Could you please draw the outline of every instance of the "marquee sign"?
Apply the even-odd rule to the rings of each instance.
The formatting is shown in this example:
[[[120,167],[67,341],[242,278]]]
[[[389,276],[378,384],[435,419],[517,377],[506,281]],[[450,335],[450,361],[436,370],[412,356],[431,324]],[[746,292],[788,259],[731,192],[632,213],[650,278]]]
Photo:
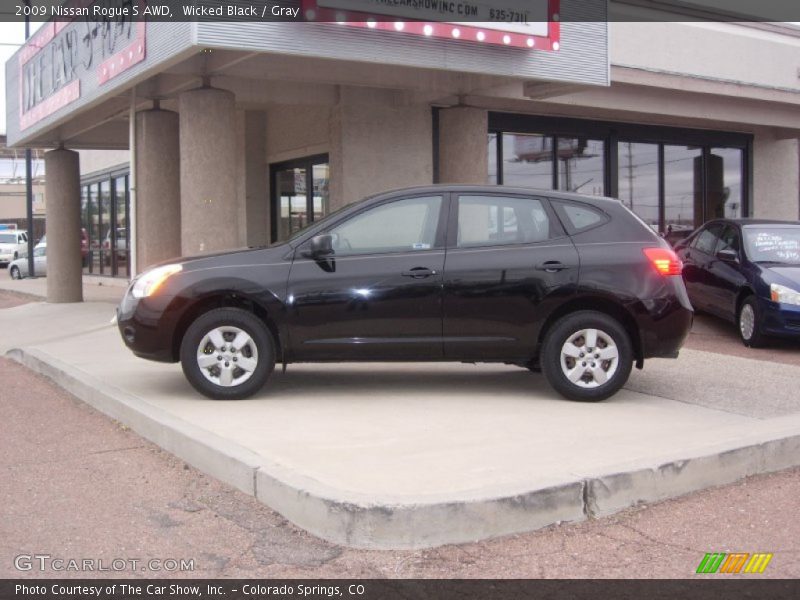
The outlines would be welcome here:
[[[142,21],[77,19],[70,21],[47,21],[18,53],[19,84],[19,104],[20,130],[24,130],[80,98],[82,84],[90,73],[94,73],[98,86],[103,84],[145,59],[146,24]],[[88,5],[100,3],[108,5],[138,3],[142,0],[75,0],[65,4]]]
[[[404,33],[408,34],[514,47],[553,51],[557,51],[560,45],[559,0],[303,0],[303,15],[307,21],[337,23],[341,25]]]

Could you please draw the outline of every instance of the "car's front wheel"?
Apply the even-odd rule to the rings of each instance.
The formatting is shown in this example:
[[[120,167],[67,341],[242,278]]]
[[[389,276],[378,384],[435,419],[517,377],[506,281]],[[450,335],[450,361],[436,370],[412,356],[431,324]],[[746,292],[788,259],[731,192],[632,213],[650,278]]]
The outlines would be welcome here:
[[[742,303],[739,310],[737,322],[740,338],[745,346],[754,348],[763,346],[765,342],[765,337],[760,330],[760,314],[756,297],[750,294]]]
[[[243,399],[252,395],[261,389],[273,371],[275,360],[275,344],[269,331],[263,322],[250,312],[236,308],[222,308],[212,310],[198,317],[188,328],[181,344],[180,355],[183,371],[188,380],[195,389],[209,398],[221,400]]]
[[[12,266],[10,269],[10,275],[12,279],[21,279],[22,277],[19,268],[16,266]]]
[[[627,382],[633,363],[633,351],[629,335],[619,322],[606,314],[594,311],[580,311],[564,316],[550,328],[544,340],[540,360],[543,372],[554,389],[570,400],[591,402],[603,400],[613,395]]]

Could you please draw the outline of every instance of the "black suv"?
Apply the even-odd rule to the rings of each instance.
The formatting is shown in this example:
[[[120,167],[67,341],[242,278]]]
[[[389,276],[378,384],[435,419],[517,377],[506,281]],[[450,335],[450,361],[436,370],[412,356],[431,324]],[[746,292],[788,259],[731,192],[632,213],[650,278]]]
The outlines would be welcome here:
[[[610,397],[626,383],[634,362],[640,369],[646,357],[676,357],[690,328],[693,314],[681,276],[681,264],[667,243],[617,200],[521,188],[490,186],[429,186],[384,193],[347,206],[297,233],[286,242],[271,246],[183,259],[154,267],[133,280],[118,310],[118,324],[125,343],[136,355],[156,361],[181,362],[186,377],[199,392],[214,399],[240,399],[256,393],[268,379],[276,363],[332,361],[446,361],[510,363],[544,373],[553,388],[572,400],[595,401]]]

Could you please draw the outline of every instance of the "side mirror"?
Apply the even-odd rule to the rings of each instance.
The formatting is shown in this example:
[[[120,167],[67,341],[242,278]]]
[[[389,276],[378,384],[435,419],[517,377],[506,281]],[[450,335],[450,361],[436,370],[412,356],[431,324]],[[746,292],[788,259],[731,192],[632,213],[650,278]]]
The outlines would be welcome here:
[[[738,253],[731,249],[725,249],[717,252],[717,258],[723,262],[732,263],[739,263]]]
[[[333,242],[331,234],[319,234],[310,239],[303,253],[306,256],[313,258],[317,258],[328,255],[333,254]]]

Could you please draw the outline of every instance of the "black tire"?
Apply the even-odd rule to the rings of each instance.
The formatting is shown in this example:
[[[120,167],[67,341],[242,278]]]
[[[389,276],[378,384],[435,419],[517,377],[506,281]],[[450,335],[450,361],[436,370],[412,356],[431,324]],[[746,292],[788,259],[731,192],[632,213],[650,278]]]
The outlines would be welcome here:
[[[740,339],[746,347],[758,348],[764,346],[766,342],[766,337],[761,332],[761,316],[756,298],[753,294],[743,300],[738,311],[736,324]],[[754,320],[752,331],[749,337],[746,337],[745,328],[742,322],[743,315],[748,310],[747,306],[752,312]]]
[[[615,394],[628,380],[634,360],[632,343],[626,330],[617,320],[603,313],[592,311],[579,311],[567,315],[558,320],[547,332],[541,350],[540,361],[543,372],[550,385],[565,398],[576,401],[589,402],[601,401]],[[609,346],[607,338],[616,346],[617,352],[616,364],[611,360],[596,359],[594,354],[586,356],[586,361],[580,361],[580,356],[572,360],[577,374],[584,373],[583,377],[576,382],[571,381],[565,372],[570,359],[566,359],[562,368],[562,349],[567,342],[582,339],[575,334],[588,329],[598,330],[602,335],[598,335],[597,347],[591,349],[598,352]],[[599,384],[592,373],[592,364],[605,373],[612,372],[611,377]],[[582,351],[588,350],[588,346],[581,346]]]
[[[22,278],[18,267],[13,265],[10,269],[10,275],[12,279],[16,279],[18,280]]]
[[[180,356],[183,372],[192,386],[203,395],[215,400],[229,400],[244,399],[258,392],[266,382],[274,369],[275,359],[275,345],[272,335],[264,323],[252,313],[236,308],[218,308],[203,314],[194,321],[187,330],[181,343]],[[240,384],[226,386],[212,381],[204,374],[221,379],[221,366],[230,364],[234,384],[237,371],[242,374],[247,373],[232,363],[238,361],[230,346],[222,346],[228,352],[224,354],[217,349],[205,353],[213,358],[214,354],[222,358],[218,366],[214,365],[203,370],[198,363],[199,346],[209,333],[220,328],[238,328],[249,335],[257,353],[252,352],[253,348],[250,344],[239,351],[239,358],[249,358],[256,357],[256,364],[249,377]],[[230,343],[234,334],[225,332],[225,341]],[[217,347],[209,340],[205,349]]]

